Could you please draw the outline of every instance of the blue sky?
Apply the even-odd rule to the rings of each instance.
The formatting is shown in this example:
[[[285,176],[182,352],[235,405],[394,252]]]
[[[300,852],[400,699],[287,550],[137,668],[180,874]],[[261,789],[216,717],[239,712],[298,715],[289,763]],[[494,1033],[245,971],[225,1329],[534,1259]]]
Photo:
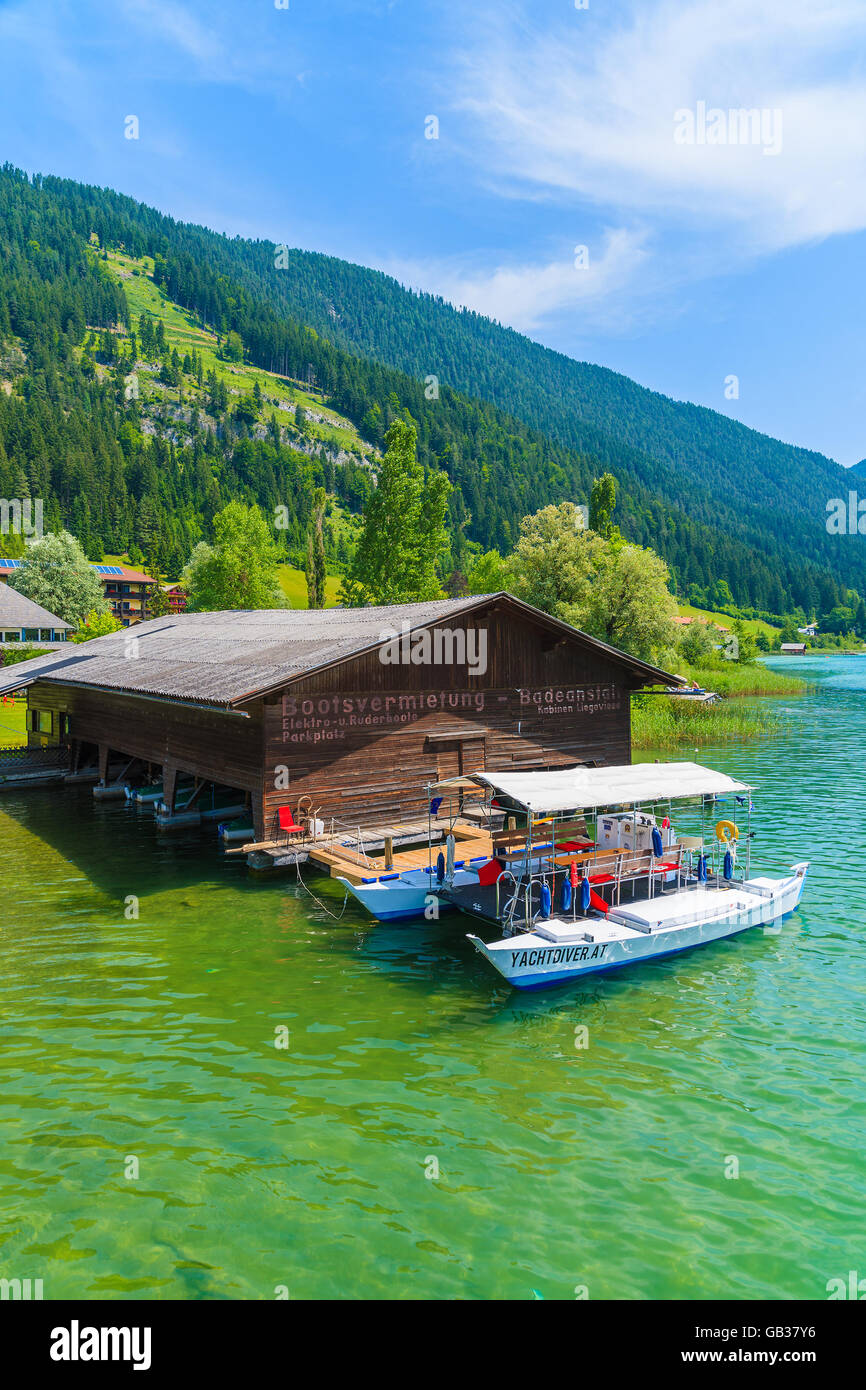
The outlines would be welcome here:
[[[582,10],[568,0],[288,0],[106,0],[0,0],[0,156],[22,167],[115,187],[188,221],[340,255],[477,308],[566,353],[612,367],[659,391],[718,409],[786,440],[824,451],[847,465],[866,455],[866,4],[861,0],[590,0]],[[767,113],[743,140],[728,112],[741,109]],[[139,140],[123,138],[128,115],[139,117]]]

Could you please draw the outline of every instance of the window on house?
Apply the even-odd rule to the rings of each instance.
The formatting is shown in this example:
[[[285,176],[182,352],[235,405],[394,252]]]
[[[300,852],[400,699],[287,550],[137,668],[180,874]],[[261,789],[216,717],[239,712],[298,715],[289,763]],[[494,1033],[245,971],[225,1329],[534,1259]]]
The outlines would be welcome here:
[[[51,711],[31,710],[31,731],[43,734],[51,734],[53,726],[53,717]]]

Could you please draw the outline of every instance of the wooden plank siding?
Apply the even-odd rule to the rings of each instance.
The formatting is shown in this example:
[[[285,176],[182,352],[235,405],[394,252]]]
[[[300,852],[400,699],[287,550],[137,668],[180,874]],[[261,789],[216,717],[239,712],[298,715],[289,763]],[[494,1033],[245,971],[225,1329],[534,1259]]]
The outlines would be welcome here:
[[[98,689],[84,689],[37,682],[29,690],[30,709],[51,710],[57,713],[67,711],[71,738],[167,768],[229,786],[251,794],[253,809],[261,811],[262,775],[262,718],[260,701],[249,707],[249,717],[158,700],[126,696]]]
[[[446,622],[449,631],[486,633],[486,665],[474,675],[465,663],[420,664],[381,661],[380,650],[365,651],[338,664],[314,670],[265,695],[252,696],[242,707],[249,717],[195,705],[37,680],[30,688],[30,708],[68,713],[70,738],[160,766],[167,774],[182,772],[249,792],[259,840],[273,833],[278,808],[308,795],[322,817],[349,826],[387,823],[426,814],[427,784],[462,773],[565,767],[584,762],[622,764],[630,761],[630,691],[645,682],[625,660],[522,612],[493,600],[489,609],[454,615]]]
[[[278,807],[307,795],[326,821],[332,817],[349,826],[423,814],[427,804],[427,784],[465,772],[564,767],[587,761],[622,763],[630,761],[630,687],[636,683],[619,664],[512,614],[494,613],[465,621],[487,629],[487,668],[483,675],[469,676],[465,665],[383,664],[376,651],[292,683],[280,696],[266,700],[264,714],[265,760],[264,818],[266,829],[274,824]],[[280,768],[289,769],[289,791],[277,790],[273,784]],[[451,620],[452,632],[462,624]]]

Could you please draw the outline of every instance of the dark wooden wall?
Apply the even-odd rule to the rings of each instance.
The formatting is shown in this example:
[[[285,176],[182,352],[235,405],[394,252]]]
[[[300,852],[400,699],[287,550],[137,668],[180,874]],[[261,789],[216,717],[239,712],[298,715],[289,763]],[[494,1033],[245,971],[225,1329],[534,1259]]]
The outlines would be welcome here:
[[[265,751],[264,820],[270,832],[279,806],[307,794],[326,820],[333,816],[349,826],[418,815],[427,808],[427,784],[461,773],[566,767],[581,762],[626,763],[630,761],[630,691],[633,681],[618,663],[569,641],[551,640],[550,630],[501,611],[482,621],[488,630],[488,668],[483,676],[469,676],[465,666],[382,665],[376,652],[295,683],[280,697],[266,700],[264,714]],[[274,784],[282,768],[289,769],[289,793]],[[352,716],[378,718],[379,724],[351,723]],[[466,701],[453,707],[447,696]]]
[[[55,728],[60,710],[69,713],[70,738],[206,779],[251,793],[254,809],[261,806],[262,770],[262,724],[261,703],[250,705],[248,717],[100,691],[36,682],[29,691],[29,708],[55,711]]]
[[[308,795],[325,820],[334,817],[348,826],[416,816],[426,809],[428,784],[460,773],[565,767],[584,762],[618,764],[630,762],[630,690],[639,683],[621,663],[522,615],[500,608],[486,614],[447,620],[452,633],[469,624],[487,630],[487,670],[472,676],[465,665],[384,664],[376,651],[289,685],[282,692],[248,703],[249,717],[99,691],[35,683],[30,692],[30,708],[68,711],[71,738],[250,792],[258,835],[272,834],[278,808]]]

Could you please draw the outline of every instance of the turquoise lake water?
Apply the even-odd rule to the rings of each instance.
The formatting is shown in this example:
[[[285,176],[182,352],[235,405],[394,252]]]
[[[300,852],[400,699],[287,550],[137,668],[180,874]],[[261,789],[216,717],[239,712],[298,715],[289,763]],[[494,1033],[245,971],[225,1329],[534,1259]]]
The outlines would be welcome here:
[[[89,790],[4,795],[0,800],[2,1084],[0,1088],[0,1276],[42,1278],[45,1298],[251,1298],[400,1298],[569,1299],[584,1287],[591,1299],[826,1298],[826,1282],[856,1267],[866,1277],[866,1118],[864,920],[866,901],[866,658],[808,658],[783,665],[816,681],[815,694],[775,702],[785,719],[779,739],[681,753],[756,783],[754,866],[776,872],[805,857],[813,862],[801,908],[775,936],[759,932],[535,996],[512,993],[465,941],[466,919],[378,927],[351,905],[336,923],[288,878],[264,882],[218,852],[212,833],[160,837],[152,820],[116,803],[95,804]],[[339,913],[340,887],[310,873],[310,885]],[[124,918],[127,896],[139,897],[139,920]],[[586,1026],[589,1047],[575,1048],[575,1028]],[[288,1029],[288,1048],[274,1047],[279,1027]]]

